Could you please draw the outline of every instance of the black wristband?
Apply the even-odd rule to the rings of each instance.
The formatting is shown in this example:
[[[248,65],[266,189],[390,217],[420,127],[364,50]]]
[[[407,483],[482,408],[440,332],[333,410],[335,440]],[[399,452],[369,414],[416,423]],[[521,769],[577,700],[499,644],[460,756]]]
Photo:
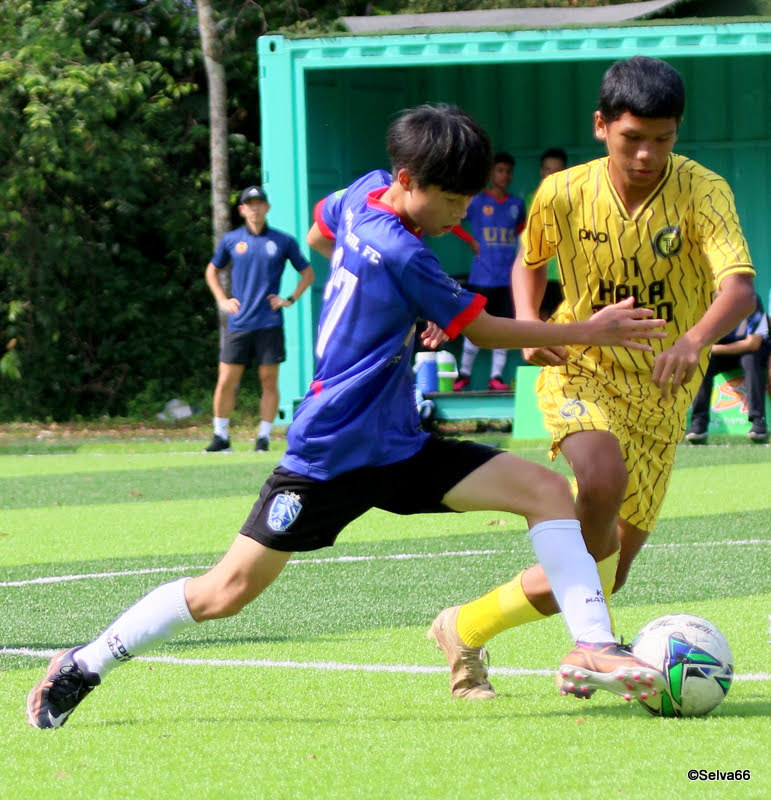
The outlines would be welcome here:
[[[286,298],[287,302],[288,302],[291,304],[292,304],[296,301],[295,300],[294,298],[290,296],[291,297]]]

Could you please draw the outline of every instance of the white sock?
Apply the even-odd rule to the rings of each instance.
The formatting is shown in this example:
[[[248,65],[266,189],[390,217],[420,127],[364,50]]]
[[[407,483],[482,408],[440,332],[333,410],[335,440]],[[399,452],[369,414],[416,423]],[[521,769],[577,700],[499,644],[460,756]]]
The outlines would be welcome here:
[[[538,523],[530,529],[529,534],[537,558],[546,572],[552,591],[574,641],[597,642],[610,642],[615,641],[595,561],[588,552],[581,534],[580,522],[570,519],[559,519]]]
[[[491,378],[494,377],[502,378],[503,372],[505,368],[508,352],[506,349],[494,349],[492,354],[491,363]]]
[[[213,418],[214,434],[225,440],[228,439],[229,418],[215,417]]]
[[[468,339],[464,339],[461,363],[460,372],[465,375],[471,375],[476,356],[480,348],[474,344]]]
[[[261,420],[260,424],[258,438],[269,438],[273,426],[272,422]]]
[[[185,600],[184,588],[188,577],[155,587],[113,622],[106,630],[90,643],[76,652],[76,661],[88,671],[104,677],[108,672],[119,664],[166,642],[180,631],[195,624]]]

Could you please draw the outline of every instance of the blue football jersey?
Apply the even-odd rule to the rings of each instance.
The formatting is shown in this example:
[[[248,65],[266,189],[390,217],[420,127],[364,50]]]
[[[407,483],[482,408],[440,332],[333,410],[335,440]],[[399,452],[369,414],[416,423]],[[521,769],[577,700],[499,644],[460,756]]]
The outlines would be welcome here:
[[[508,194],[503,200],[496,199],[488,190],[472,197],[465,220],[469,223],[474,237],[479,242],[480,252],[473,259],[468,281],[472,285],[491,288],[509,286],[511,269],[518,246],[518,236],[524,228],[526,220],[526,212],[523,198]]]
[[[252,234],[246,226],[227,232],[222,238],[211,260],[216,268],[222,269],[232,262],[231,279],[231,295],[240,301],[241,305],[237,313],[228,316],[228,329],[234,331],[250,331],[282,326],[282,310],[272,310],[266,296],[279,293],[281,277],[288,259],[299,273],[309,266],[309,261],[303,256],[295,239],[287,234],[270,228],[266,225],[259,235]]]
[[[288,448],[280,463],[287,470],[322,481],[359,467],[387,465],[410,457],[420,450],[428,435],[422,430],[415,402],[412,360],[417,318],[435,321],[452,339],[483,310],[485,297],[468,292],[442,270],[435,255],[393,210],[378,200],[392,183],[388,172],[379,170],[366,174],[346,189],[328,196],[317,205],[313,215],[323,234],[336,242],[324,291],[316,344],[316,367],[313,381],[287,433]]]

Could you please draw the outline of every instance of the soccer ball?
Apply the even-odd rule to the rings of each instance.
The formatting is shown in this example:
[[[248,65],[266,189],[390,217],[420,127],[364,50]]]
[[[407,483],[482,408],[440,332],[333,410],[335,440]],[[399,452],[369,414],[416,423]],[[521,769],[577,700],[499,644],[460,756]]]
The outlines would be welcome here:
[[[705,715],[720,704],[730,688],[733,678],[733,656],[726,638],[716,626],[707,620],[690,614],[669,614],[653,620],[643,627],[632,642],[632,651],[634,655],[662,672],[666,680],[666,690],[639,702],[653,715],[665,717],[685,717]]]

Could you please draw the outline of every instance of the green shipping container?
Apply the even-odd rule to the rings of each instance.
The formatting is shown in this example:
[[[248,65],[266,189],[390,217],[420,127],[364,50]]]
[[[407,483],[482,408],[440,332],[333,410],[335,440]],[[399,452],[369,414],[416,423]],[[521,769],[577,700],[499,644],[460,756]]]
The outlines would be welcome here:
[[[400,110],[425,102],[453,102],[473,114],[490,132],[495,148],[512,152],[517,160],[512,192],[525,196],[538,184],[539,153],[551,145],[565,148],[572,164],[604,154],[592,135],[592,120],[601,73],[616,60],[639,54],[665,58],[683,74],[689,96],[676,150],[722,174],[731,184],[756,267],[761,295],[769,299],[771,250],[769,190],[771,171],[771,21],[722,24],[640,24],[612,27],[293,39],[270,35],[258,39],[263,179],[272,204],[271,223],[304,241],[316,201],[372,168],[389,167],[384,144],[386,127]],[[281,408],[290,419],[295,400],[305,394],[313,373],[313,339],[327,264],[313,255],[318,281],[287,318],[287,361],[280,373]],[[453,236],[430,241],[448,272],[461,276],[469,271],[470,250]],[[294,286],[294,275],[287,275],[287,292]],[[513,373],[518,359],[510,357],[508,369]]]

